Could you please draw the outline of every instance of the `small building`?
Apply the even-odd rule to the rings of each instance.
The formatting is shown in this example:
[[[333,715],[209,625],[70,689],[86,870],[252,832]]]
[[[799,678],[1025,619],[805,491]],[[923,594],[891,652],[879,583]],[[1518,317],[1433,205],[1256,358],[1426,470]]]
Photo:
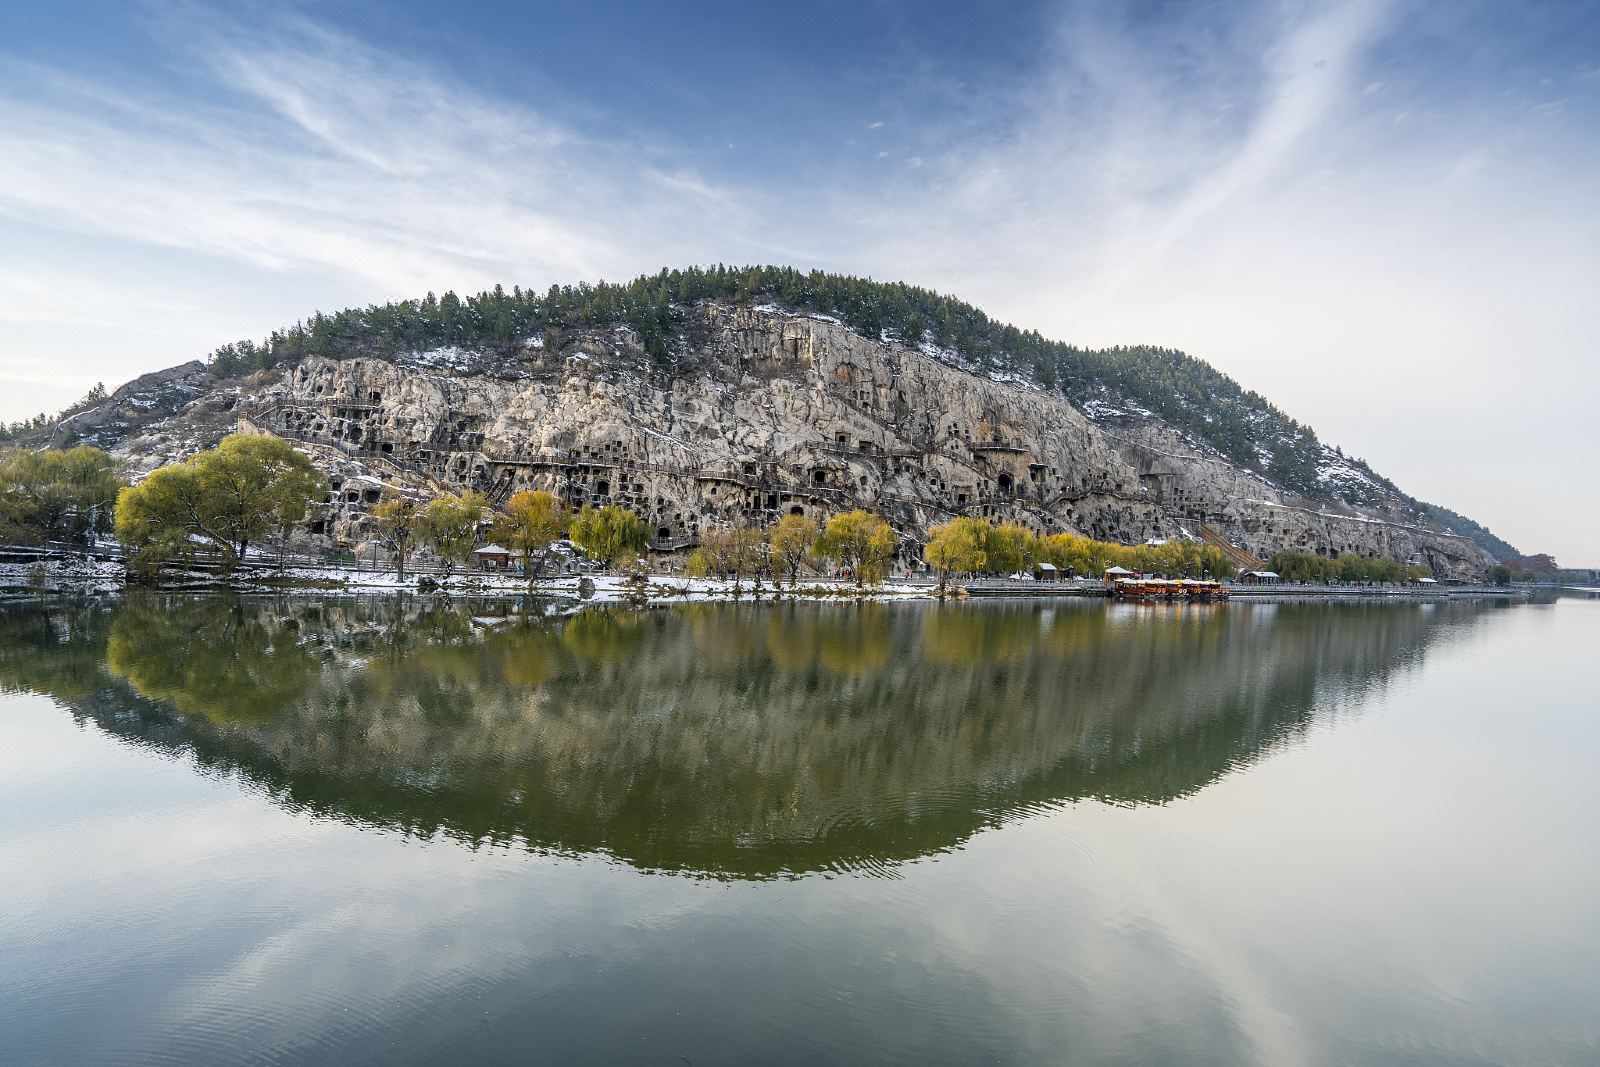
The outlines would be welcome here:
[[[492,544],[485,544],[474,549],[473,557],[476,568],[481,571],[505,571],[509,570],[512,557],[510,551],[500,546]]]
[[[1034,566],[1033,577],[1035,581],[1059,582],[1062,576],[1060,569],[1050,562],[1039,562]]]
[[[1278,573],[1267,570],[1242,571],[1236,580],[1241,584],[1270,584],[1282,581],[1281,577]]]
[[[1117,581],[1123,579],[1136,577],[1137,572],[1118,566],[1111,566],[1104,571],[1104,584],[1109,589],[1114,589]]]
[[[1416,579],[1416,584],[1427,586],[1431,586],[1439,584],[1437,580],[1431,577],[1421,577]]]

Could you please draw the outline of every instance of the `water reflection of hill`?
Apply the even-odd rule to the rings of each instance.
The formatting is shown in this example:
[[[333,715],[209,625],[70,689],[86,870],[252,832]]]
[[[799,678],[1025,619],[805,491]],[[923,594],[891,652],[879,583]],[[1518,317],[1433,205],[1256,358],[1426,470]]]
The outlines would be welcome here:
[[[1484,610],[1470,605],[1241,605],[1149,609],[1083,604],[681,606],[668,609],[590,608],[572,617],[546,617],[540,605],[148,597],[107,605],[12,606],[0,613],[0,684],[50,693],[116,737],[189,753],[202,765],[244,774],[291,807],[417,833],[613,855],[644,867],[743,876],[885,864],[956,846],[975,831],[1041,805],[1082,798],[1158,805],[1194,791],[1304,729],[1315,715],[1404,665],[1438,635]]]

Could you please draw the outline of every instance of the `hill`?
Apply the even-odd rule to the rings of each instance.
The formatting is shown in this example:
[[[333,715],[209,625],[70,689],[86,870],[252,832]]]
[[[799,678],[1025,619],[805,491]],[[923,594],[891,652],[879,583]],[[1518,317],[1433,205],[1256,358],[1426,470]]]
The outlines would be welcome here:
[[[146,462],[197,447],[245,414],[259,428],[339,450],[345,465],[371,460],[364,476],[420,477],[484,487],[550,483],[572,498],[634,497],[672,544],[694,539],[700,527],[797,507],[823,511],[851,500],[891,512],[909,538],[944,514],[972,512],[1129,540],[1219,531],[1259,555],[1282,549],[1395,555],[1433,561],[1442,572],[1480,570],[1512,547],[1461,515],[1418,500],[1210,365],[1176,350],[1142,347],[1087,350],[995,321],[970,304],[917,287],[782,267],[717,268],[664,271],[626,283],[453,294],[317,315],[262,339],[224,345],[206,361],[141,379],[74,415],[56,434],[105,444]],[[731,511],[692,479],[708,472],[727,476],[749,505]],[[667,483],[653,491],[627,473],[640,466]],[[348,517],[330,516],[323,528],[356,537]]]

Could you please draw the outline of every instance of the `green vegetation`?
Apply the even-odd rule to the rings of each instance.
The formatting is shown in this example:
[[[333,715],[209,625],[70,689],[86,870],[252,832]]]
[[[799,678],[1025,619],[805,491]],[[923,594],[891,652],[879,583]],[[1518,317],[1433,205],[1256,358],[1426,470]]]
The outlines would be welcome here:
[[[64,450],[7,449],[0,452],[0,538],[8,542],[35,544],[48,540],[85,541],[92,534],[110,531],[116,498],[123,483],[112,458],[100,450],[86,445]]]
[[[1562,568],[1551,555],[1542,553],[1525,556],[1513,556],[1503,559],[1501,564],[1491,569],[1490,580],[1499,585],[1525,584],[1564,585],[1585,586],[1594,584],[1594,574],[1587,569],[1575,568]]]
[[[227,571],[243,560],[249,545],[276,531],[282,542],[294,524],[304,520],[309,505],[324,495],[327,483],[306,457],[279,438],[239,434],[227,436],[217,448],[198,453],[184,463],[159,468],[137,485],[122,489],[115,502],[115,532],[140,569],[153,570],[179,559],[191,557],[199,546],[220,555]]]
[[[1431,576],[1430,568],[1419,565],[1406,565],[1390,558],[1374,558],[1345,553],[1334,559],[1303,552],[1280,552],[1271,559],[1270,568],[1287,581],[1322,583],[1333,581],[1348,583],[1359,582],[1405,582]]]
[[[942,593],[951,574],[1006,574],[1027,570],[1039,563],[1049,563],[1068,574],[1098,576],[1108,567],[1119,566],[1144,573],[1181,577],[1220,579],[1234,575],[1234,565],[1215,547],[1198,542],[1177,539],[1154,545],[1124,545],[1060,533],[1043,538],[1016,524],[993,525],[986,519],[962,517],[933,528],[923,556],[938,576]]]
[[[571,520],[570,537],[576,545],[592,558],[609,568],[620,559],[644,552],[649,544],[649,529],[644,520],[631,511],[616,505],[608,505],[598,508],[586,504]]]
[[[792,589],[797,583],[798,570],[811,553],[821,534],[820,529],[814,520],[802,515],[785,515],[772,529],[769,536],[770,558],[781,565],[789,575]]]
[[[924,559],[936,572],[940,597],[945,594],[951,573],[979,573],[985,569],[988,559],[984,547],[987,535],[985,520],[960,517],[932,529],[924,551]]]
[[[1490,530],[1476,522],[1456,512],[1438,505],[1418,502],[1420,509],[1430,519],[1445,528],[1470,539],[1497,560],[1506,560],[1519,555],[1518,551],[1509,543],[1493,534]]]
[[[687,569],[696,576],[720,576],[733,578],[735,596],[741,592],[743,579],[747,577],[755,578],[759,592],[760,575],[767,567],[769,556],[768,536],[753,527],[741,526],[726,530],[711,530],[705,534],[701,547],[692,554]]]
[[[505,505],[505,511],[495,518],[490,535],[493,540],[520,556],[530,591],[536,575],[542,572],[551,545],[565,534],[570,520],[567,509],[557,496],[545,490],[523,490],[512,495]]]
[[[257,341],[244,340],[220,347],[209,356],[212,373],[225,378],[300,361],[305,356],[392,358],[403,353],[453,345],[519,360],[531,349],[558,350],[572,331],[621,326],[634,330],[659,374],[692,374],[684,341],[686,307],[709,300],[772,302],[797,310],[832,315],[871,338],[886,334],[912,344],[932,344],[951,351],[972,368],[1026,376],[1080,404],[1099,399],[1140,407],[1224,454],[1235,464],[1267,475],[1284,487],[1316,499],[1360,502],[1367,489],[1358,478],[1325,483],[1318,476],[1324,448],[1314,432],[1206,363],[1177,350],[1148,345],[1086,350],[996,321],[974,306],[922,287],[776,266],[716,267],[661,271],[626,282],[554,286],[542,292],[502,287],[463,298],[453,293],[316,315]],[[1339,454],[1345,463],[1414,507],[1417,513],[1471,539],[1501,560],[1517,555],[1512,546],[1458,512],[1407,498],[1363,461]],[[106,400],[106,391],[101,386],[51,420],[44,415],[0,429],[0,439],[35,436],[63,419]]]
[[[59,412],[53,418],[42,411],[32,418],[0,425],[0,441],[37,441],[43,439],[46,431],[77,414],[99,405],[108,399],[109,395],[103,383],[97,383],[83,398]],[[68,426],[68,443],[76,436]]]
[[[421,505],[409,498],[390,494],[373,507],[371,514],[385,542],[392,552],[399,581],[404,582],[406,560],[422,526]]]
[[[875,583],[881,579],[897,544],[895,532],[881,516],[857,509],[830,517],[816,544],[817,553],[849,571],[858,588],[871,581]]]
[[[115,497],[115,528],[135,568],[151,571],[203,551],[221,556],[226,572],[243,560],[250,545],[275,532],[282,547],[326,484],[306,457],[275,436],[231,435],[216,448],[154,472],[138,485],[122,489]],[[1068,574],[1097,575],[1111,565],[1167,576],[1224,578],[1235,570],[1218,548],[1186,539],[1133,547],[1064,534],[1041,537],[1020,524],[961,517],[932,529],[923,556],[936,573],[941,596],[953,574],[1010,574],[1048,562]],[[745,581],[781,569],[794,585],[806,560],[824,560],[847,571],[858,587],[881,580],[900,541],[885,518],[859,509],[831,516],[822,530],[807,516],[787,515],[768,529],[745,527],[708,531],[688,562],[688,573],[732,577],[737,594]],[[109,456],[81,446],[65,452],[13,452],[0,456],[0,525],[42,537],[48,532],[82,533],[102,520],[117,483]],[[525,490],[514,494],[488,525],[490,537],[517,555],[531,589],[554,542],[567,532],[579,549],[608,568],[647,551],[650,528],[640,516],[622,506],[584,507],[574,516],[547,490]],[[490,512],[484,495],[468,490],[420,503],[395,494],[382,499],[371,511],[379,532],[393,550],[400,580],[412,545],[420,543],[433,551],[447,582],[457,566],[470,561]],[[1346,554],[1335,561],[1304,553],[1279,553],[1272,566],[1288,581],[1394,582],[1426,576],[1426,568]]]
[[[458,495],[446,495],[430,500],[421,513],[420,539],[434,554],[443,566],[443,580],[448,581],[456,565],[469,562],[476,545],[478,527],[488,503],[481,493],[469,489]]]

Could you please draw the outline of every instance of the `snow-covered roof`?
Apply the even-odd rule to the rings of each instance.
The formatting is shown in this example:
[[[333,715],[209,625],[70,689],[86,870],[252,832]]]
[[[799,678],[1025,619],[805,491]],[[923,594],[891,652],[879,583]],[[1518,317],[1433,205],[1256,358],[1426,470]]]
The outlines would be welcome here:
[[[1438,584],[1436,579],[1429,577],[1422,577],[1417,579],[1418,582],[1422,584]]]
[[[1137,572],[1118,566],[1114,566],[1106,569],[1104,573],[1110,575],[1130,575]]]
[[[1058,569],[1054,564],[1047,562],[1041,562],[1036,565],[1037,569],[1043,571],[1054,571]]]
[[[1259,578],[1264,578],[1277,579],[1281,577],[1278,573],[1271,571],[1248,571],[1248,576]]]
[[[510,551],[500,546],[491,544],[487,544],[474,549],[474,555],[503,555],[507,556],[511,555]]]

